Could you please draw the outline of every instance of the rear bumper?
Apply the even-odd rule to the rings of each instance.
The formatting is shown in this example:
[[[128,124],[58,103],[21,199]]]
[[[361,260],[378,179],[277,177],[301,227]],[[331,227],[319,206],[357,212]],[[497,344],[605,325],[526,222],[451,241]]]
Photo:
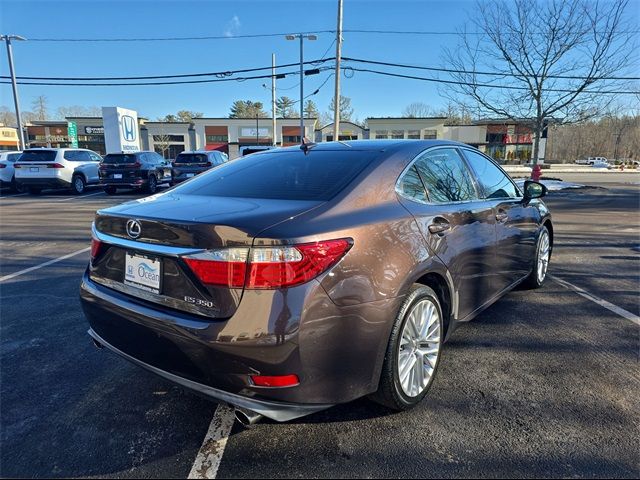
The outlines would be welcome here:
[[[123,352],[110,344],[93,330],[89,328],[88,333],[96,342],[133,363],[175,383],[191,389],[219,401],[225,402],[234,406],[251,410],[276,421],[283,422],[314,413],[331,407],[333,405],[312,405],[294,404],[254,399],[231,393],[181,377],[160,369],[141,361],[134,357]]]
[[[110,186],[122,188],[145,188],[148,182],[146,179],[140,179],[132,181],[129,179],[122,180],[100,179],[99,185],[105,187]]]
[[[81,304],[91,328],[90,334],[99,342],[138,364],[178,383],[220,400],[261,413],[276,420],[291,419],[359,398],[376,390],[393,317],[389,315],[400,299],[394,299],[339,308],[329,298],[319,282],[314,281],[283,291],[245,291],[241,302],[231,318],[215,319],[187,313],[148,302],[117,291],[95,282],[85,273],[80,290]],[[299,375],[300,385],[284,388],[262,388],[251,384],[250,375]]]
[[[26,187],[56,188],[71,188],[71,182],[66,181],[60,178],[37,178],[21,177],[17,177],[15,180],[17,184]]]

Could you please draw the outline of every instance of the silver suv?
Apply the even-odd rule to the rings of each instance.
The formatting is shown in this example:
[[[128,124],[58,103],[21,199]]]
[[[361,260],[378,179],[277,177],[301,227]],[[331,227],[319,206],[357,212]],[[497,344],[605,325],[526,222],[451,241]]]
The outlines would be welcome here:
[[[84,149],[60,148],[40,148],[25,150],[14,165],[16,185],[27,188],[31,194],[39,194],[44,188],[69,188],[73,193],[78,194],[83,193],[87,185],[99,183],[98,167],[103,157],[92,151]]]

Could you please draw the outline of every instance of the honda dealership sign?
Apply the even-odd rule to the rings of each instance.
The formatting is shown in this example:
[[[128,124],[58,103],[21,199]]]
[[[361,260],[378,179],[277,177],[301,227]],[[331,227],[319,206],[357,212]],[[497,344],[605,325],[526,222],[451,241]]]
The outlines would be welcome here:
[[[139,133],[137,112],[119,107],[102,107],[106,153],[133,152],[140,151]]]

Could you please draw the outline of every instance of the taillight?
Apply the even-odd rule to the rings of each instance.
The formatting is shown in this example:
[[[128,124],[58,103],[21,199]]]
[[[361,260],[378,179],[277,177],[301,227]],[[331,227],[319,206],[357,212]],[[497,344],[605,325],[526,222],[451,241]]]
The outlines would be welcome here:
[[[102,246],[102,242],[94,238],[92,238],[91,243],[91,250],[90,254],[92,259],[96,258],[99,254]]]
[[[188,257],[184,257],[184,260],[201,282],[207,285],[224,286],[232,288],[242,288],[245,282],[247,255],[248,257],[248,248],[229,248],[231,249],[212,250],[199,254]]]
[[[45,167],[50,168],[56,169],[60,169],[65,168],[64,165],[63,165],[59,163],[55,163],[51,164],[46,164]]]
[[[21,165],[17,164],[14,164],[14,169],[17,169],[22,168]]]
[[[234,248],[208,251],[202,254],[186,257],[184,259],[194,273],[204,284],[222,286],[231,288],[268,289],[285,288],[308,282],[327,270],[341,259],[351,247],[352,243],[350,239],[337,239],[289,246],[255,247],[250,250],[241,248]]]
[[[131,166],[134,168],[139,168],[141,167],[141,163],[137,161]]]
[[[3,163],[0,163],[0,169],[8,167],[7,166],[7,165]]]

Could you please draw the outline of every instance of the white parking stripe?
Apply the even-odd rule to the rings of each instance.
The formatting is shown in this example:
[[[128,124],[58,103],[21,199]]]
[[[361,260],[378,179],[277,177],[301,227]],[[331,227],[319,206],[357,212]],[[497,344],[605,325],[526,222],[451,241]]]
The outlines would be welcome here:
[[[623,317],[640,326],[640,317],[626,310],[596,296],[564,280],[559,279],[556,276],[548,275],[549,278],[566,288],[574,291],[580,295]]]
[[[217,407],[207,433],[189,474],[188,479],[215,479],[221,462],[229,435],[235,420],[234,410],[229,406],[221,402]]]
[[[33,271],[56,263],[72,257],[89,251],[91,247],[87,247],[82,249],[66,255],[57,258],[40,264],[11,274],[0,277],[0,282],[2,282]]]
[[[0,196],[0,199],[12,198],[22,196],[24,196],[28,194],[26,191],[25,193],[21,193],[13,195],[6,195]]]
[[[88,197],[99,195],[105,195],[105,191],[100,191],[102,192],[98,192],[86,195],[81,195],[73,197],[66,198],[59,200],[56,201],[58,202],[63,202],[70,201],[83,198]]]

